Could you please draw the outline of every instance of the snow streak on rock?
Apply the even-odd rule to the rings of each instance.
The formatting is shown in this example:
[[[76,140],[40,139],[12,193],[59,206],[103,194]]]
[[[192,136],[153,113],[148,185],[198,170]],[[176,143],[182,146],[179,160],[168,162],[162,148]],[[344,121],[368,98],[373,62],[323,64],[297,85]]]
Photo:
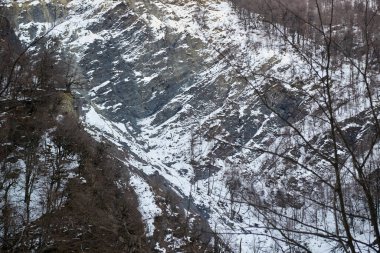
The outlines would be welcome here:
[[[130,184],[134,189],[138,197],[139,206],[139,210],[142,215],[144,221],[146,225],[146,232],[149,237],[153,235],[155,228],[154,223],[154,219],[161,214],[161,210],[155,203],[155,198],[150,186],[140,177],[136,175],[132,175],[130,179]]]
[[[306,139],[321,144],[329,125],[321,120],[316,120],[319,116],[318,105],[300,91],[306,91],[311,97],[316,94],[315,86],[323,76],[315,75],[301,56],[275,39],[268,39],[257,20],[257,29],[246,30],[232,7],[225,1],[141,1],[86,1],[73,0],[66,5],[67,14],[54,29],[51,35],[63,38],[63,43],[76,57],[86,79],[90,80],[88,94],[84,93],[87,104],[82,118],[88,129],[99,141],[105,138],[113,142],[121,149],[128,150],[130,156],[125,163],[148,175],[158,174],[163,177],[179,196],[190,198],[211,226],[235,252],[275,252],[277,246],[270,237],[279,235],[267,230],[258,213],[251,208],[249,204],[231,201],[233,190],[230,182],[240,183],[241,188],[257,191],[261,200],[275,201],[268,196],[285,187],[290,178],[296,178],[297,187],[302,187],[301,182],[311,182],[312,174],[306,173],[299,167],[293,166],[291,171],[283,164],[267,165],[274,157],[252,150],[263,148],[278,152],[286,152],[288,143],[297,148],[294,157],[300,164],[315,162],[315,168],[324,169],[324,164],[307,155],[306,148],[297,137],[286,138],[294,134],[293,130],[277,119],[275,114],[262,104],[256,92],[262,92],[275,107],[297,127],[303,130]],[[350,73],[348,67],[343,66],[343,72],[331,77],[342,82],[334,83],[338,100],[343,103],[337,115],[338,121],[345,122],[365,111],[370,106],[365,101],[365,90],[352,101],[345,85]],[[154,230],[154,217],[161,215],[149,183],[139,176],[133,174],[130,181],[138,196],[141,212],[146,222],[148,235],[152,237]],[[306,240],[312,252],[326,252],[334,246],[310,236]],[[34,25],[40,34],[46,26],[44,22],[20,23],[19,34],[25,34]],[[314,221],[319,225],[333,229],[332,216]],[[264,166],[267,171],[268,178],[256,177]],[[362,125],[359,133],[365,133],[368,122]],[[360,127],[352,122],[345,127]],[[275,183],[267,180],[276,176]],[[284,214],[291,209],[284,208]]]

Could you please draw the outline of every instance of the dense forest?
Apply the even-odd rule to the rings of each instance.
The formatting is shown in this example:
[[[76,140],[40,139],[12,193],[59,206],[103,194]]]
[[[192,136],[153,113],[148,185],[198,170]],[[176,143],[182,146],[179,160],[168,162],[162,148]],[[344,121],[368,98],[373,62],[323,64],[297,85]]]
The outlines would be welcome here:
[[[107,155],[110,151],[105,143],[96,143],[85,131],[79,121],[75,100],[69,87],[79,78],[71,70],[72,65],[61,57],[57,40],[51,40],[45,37],[38,38],[30,45],[22,46],[6,18],[2,17],[1,22],[1,73],[0,108],[1,112],[0,123],[1,127],[0,140],[0,232],[1,252],[30,252],[36,250],[40,252],[77,252],[81,249],[109,252],[121,251],[138,252],[146,252],[146,244],[140,215],[137,210],[137,200],[132,190],[128,188],[121,189],[116,187],[113,182],[122,178],[128,179],[127,171],[121,171],[119,162]]]
[[[270,0],[232,0],[246,26],[253,28],[257,14],[273,33],[280,34],[291,43],[295,43],[301,47],[303,47],[311,41],[316,47],[322,45],[324,38],[324,32],[326,36],[331,32],[331,37],[334,53],[340,52],[344,57],[361,56],[368,50],[371,50],[371,59],[378,64],[379,58],[379,39],[377,35],[379,31],[378,23],[380,22],[378,10],[380,3],[377,1],[353,1],[349,0],[327,1],[313,1],[315,0],[302,1],[292,0],[292,1]]]

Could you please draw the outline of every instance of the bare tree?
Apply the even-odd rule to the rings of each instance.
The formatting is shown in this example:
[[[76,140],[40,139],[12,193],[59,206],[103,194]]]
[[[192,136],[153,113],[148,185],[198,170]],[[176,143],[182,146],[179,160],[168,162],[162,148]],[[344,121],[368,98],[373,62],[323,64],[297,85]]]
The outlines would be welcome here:
[[[374,181],[370,180],[375,174],[379,165],[377,159],[380,128],[378,117],[379,106],[376,94],[379,84],[376,76],[379,65],[375,61],[378,52],[376,35],[379,24],[379,14],[371,1],[361,1],[363,6],[356,13],[357,21],[342,17],[342,1],[322,1],[318,0],[308,1],[307,5],[299,10],[287,2],[279,0],[263,0],[256,6],[243,6],[248,1],[243,2],[242,8],[253,8],[263,15],[263,21],[270,25],[271,32],[282,38],[310,68],[311,81],[306,81],[316,87],[312,90],[307,89],[304,84],[296,85],[290,80],[280,80],[267,73],[252,73],[256,80],[251,77],[243,76],[247,71],[230,61],[223,53],[216,49],[243,80],[254,89],[258,98],[266,108],[284,123],[283,130],[289,133],[288,137],[277,135],[285,141],[270,147],[253,146],[243,146],[268,159],[279,158],[271,165],[279,171],[290,170],[303,171],[314,184],[309,187],[305,181],[303,189],[297,189],[297,178],[289,177],[283,191],[278,191],[267,201],[262,201],[257,193],[260,189],[245,188],[240,195],[240,201],[251,206],[262,220],[263,224],[274,232],[273,239],[286,244],[291,248],[311,252],[310,248],[304,244],[307,238],[314,237],[335,244],[338,249],[345,252],[360,252],[364,250],[377,253],[380,248],[378,195],[373,186]],[[283,82],[297,89],[304,102],[316,105],[317,109],[301,119],[297,119],[296,111],[285,115],[276,104],[278,98],[277,91]],[[343,114],[350,114],[365,118],[363,125],[354,130],[346,125],[353,120]],[[361,26],[360,30],[355,32],[341,28],[341,23],[346,21],[350,28],[354,24]],[[303,129],[306,124],[314,124],[322,130],[312,134]],[[343,68],[350,68],[351,79],[344,77]],[[220,139],[218,140],[238,147],[242,144]],[[265,84],[260,88],[252,83],[258,79]],[[353,36],[350,42],[345,41],[351,31]],[[329,218],[333,223],[323,224]],[[362,109],[356,110],[361,105],[365,105]],[[362,233],[366,233],[367,237],[363,238]],[[302,150],[302,154],[294,150]],[[299,36],[307,37],[301,40]]]
[[[14,164],[10,163],[5,160],[1,161],[0,180],[1,178],[0,187],[0,194],[1,198],[0,207],[1,212],[0,217],[0,222],[1,240],[1,244],[4,250],[10,247],[12,244],[10,239],[16,229],[15,220],[15,213],[14,208],[10,200],[10,196],[9,195],[12,188],[16,185],[20,175],[20,170]]]

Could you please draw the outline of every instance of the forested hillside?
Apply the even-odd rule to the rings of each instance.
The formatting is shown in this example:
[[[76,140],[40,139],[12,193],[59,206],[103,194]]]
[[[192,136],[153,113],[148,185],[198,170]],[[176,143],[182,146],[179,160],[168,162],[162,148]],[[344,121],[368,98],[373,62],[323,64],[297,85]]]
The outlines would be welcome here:
[[[0,156],[0,192],[1,196],[0,211],[1,252],[78,252],[82,250],[102,252],[146,252],[148,249],[142,226],[141,216],[138,211],[136,197],[129,187],[118,187],[113,183],[119,180],[128,181],[128,171],[122,169],[119,161],[109,156],[110,148],[104,143],[96,143],[84,130],[79,120],[74,98],[69,89],[70,82],[74,82],[65,63],[58,55],[57,41],[51,41],[45,36],[34,41],[35,48],[31,50],[31,44],[22,47],[7,19],[3,17],[1,25],[1,85],[1,96],[0,107],[1,111]]]
[[[349,252],[371,249],[376,251],[380,247],[379,226],[379,181],[378,140],[380,131],[379,118],[379,38],[379,3],[374,1],[274,1],[232,1],[247,29],[254,30],[258,17],[268,34],[273,34],[286,45],[290,46],[305,63],[308,74],[302,77],[296,75],[295,82],[289,84],[310,104],[314,104],[311,109],[304,105],[301,109],[306,110],[303,120],[298,120],[300,110],[292,111],[284,114],[283,106],[278,107],[271,94],[257,90],[258,97],[266,107],[282,120],[286,127],[284,143],[275,145],[275,149],[260,147],[248,147],[261,152],[266,153],[273,157],[274,161],[270,166],[282,167],[278,160],[285,162],[281,178],[291,168],[296,168],[304,174],[308,174],[307,182],[301,183],[294,175],[287,180],[285,189],[274,194],[274,200],[280,208],[273,207],[261,199],[256,189],[250,189],[240,197],[246,201],[281,235],[279,240],[285,239],[289,243],[307,252],[311,251],[308,244],[300,238],[311,235],[337,243],[335,250]],[[264,78],[275,86],[290,80],[274,76],[270,73]],[[244,70],[244,66],[235,65],[241,74]],[[255,82],[248,76],[244,76],[248,83]],[[367,233],[371,234],[366,240],[362,235]],[[292,211],[283,209],[290,206],[294,207]],[[255,76],[259,74],[252,71],[249,75]]]
[[[204,1],[182,0],[128,0],[14,1],[0,1],[0,252],[236,252],[273,253],[380,252],[380,116],[380,24],[379,1],[365,0],[220,0]]]

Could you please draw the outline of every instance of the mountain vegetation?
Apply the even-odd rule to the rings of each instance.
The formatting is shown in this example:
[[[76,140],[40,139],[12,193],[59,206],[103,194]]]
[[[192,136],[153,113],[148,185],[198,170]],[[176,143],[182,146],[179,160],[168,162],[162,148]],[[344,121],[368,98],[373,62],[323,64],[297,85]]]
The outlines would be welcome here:
[[[380,2],[372,0],[291,0],[167,1],[103,1],[99,0],[43,1],[0,1],[0,197],[0,252],[290,252],[380,252],[380,124],[379,120],[380,48]]]
[[[58,58],[57,41],[50,41],[46,37],[37,39],[33,44],[39,46],[32,52],[29,47],[23,47],[10,27],[8,20],[3,17],[2,21],[1,74],[2,79],[1,94],[1,149],[0,192],[1,196],[0,209],[1,252],[78,252],[82,250],[102,252],[126,251],[131,252],[146,252],[148,248],[142,227],[141,216],[137,209],[137,200],[132,190],[128,187],[122,188],[116,186],[113,181],[123,179],[128,182],[128,173],[121,170],[120,162],[108,155],[110,151],[105,143],[97,143],[85,132],[78,119],[78,110],[75,106],[75,100],[69,88],[73,80],[64,61]]]
[[[298,180],[292,177],[287,181],[288,190],[276,192],[273,201],[279,203],[277,208],[259,197],[256,188],[241,192],[241,199],[256,209],[268,226],[279,232],[277,240],[283,240],[306,252],[311,252],[303,235],[315,235],[337,244],[336,248],[346,252],[360,252],[361,248],[371,248],[375,251],[380,248],[378,179],[379,165],[376,152],[380,130],[377,101],[379,61],[379,39],[377,35],[380,22],[377,3],[372,1],[300,1],[284,2],[280,1],[233,1],[248,29],[252,29],[249,21],[259,14],[272,33],[277,34],[287,44],[296,50],[297,54],[308,63],[309,74],[316,79],[318,84],[310,92],[303,80],[293,84],[301,96],[316,103],[319,113],[308,115],[314,124],[325,129],[320,139],[310,138],[310,134],[300,122],[295,123],[292,118],[298,115],[284,115],[274,103],[272,93],[269,98],[263,91],[256,90],[261,102],[287,125],[287,142],[277,146],[276,150],[251,147],[256,151],[270,154],[275,159],[280,159],[287,163],[287,167],[297,167],[307,174],[311,174],[313,186],[300,189]],[[358,118],[349,119],[344,115],[349,106],[358,107],[354,93],[361,98],[359,103],[368,105],[367,109],[359,114],[362,122],[357,125],[367,125],[356,132],[347,122],[358,122]],[[363,229],[357,231],[358,226],[369,226],[370,239],[362,239]],[[302,146],[304,158],[300,161],[292,152]],[[275,86],[287,80],[269,80]],[[336,225],[320,225],[320,219]],[[297,197],[288,194],[295,189]],[[248,84],[252,81],[248,77],[244,76]],[[284,211],[287,206],[293,207]],[[355,138],[361,134],[361,139]],[[240,74],[242,69],[237,69]]]

